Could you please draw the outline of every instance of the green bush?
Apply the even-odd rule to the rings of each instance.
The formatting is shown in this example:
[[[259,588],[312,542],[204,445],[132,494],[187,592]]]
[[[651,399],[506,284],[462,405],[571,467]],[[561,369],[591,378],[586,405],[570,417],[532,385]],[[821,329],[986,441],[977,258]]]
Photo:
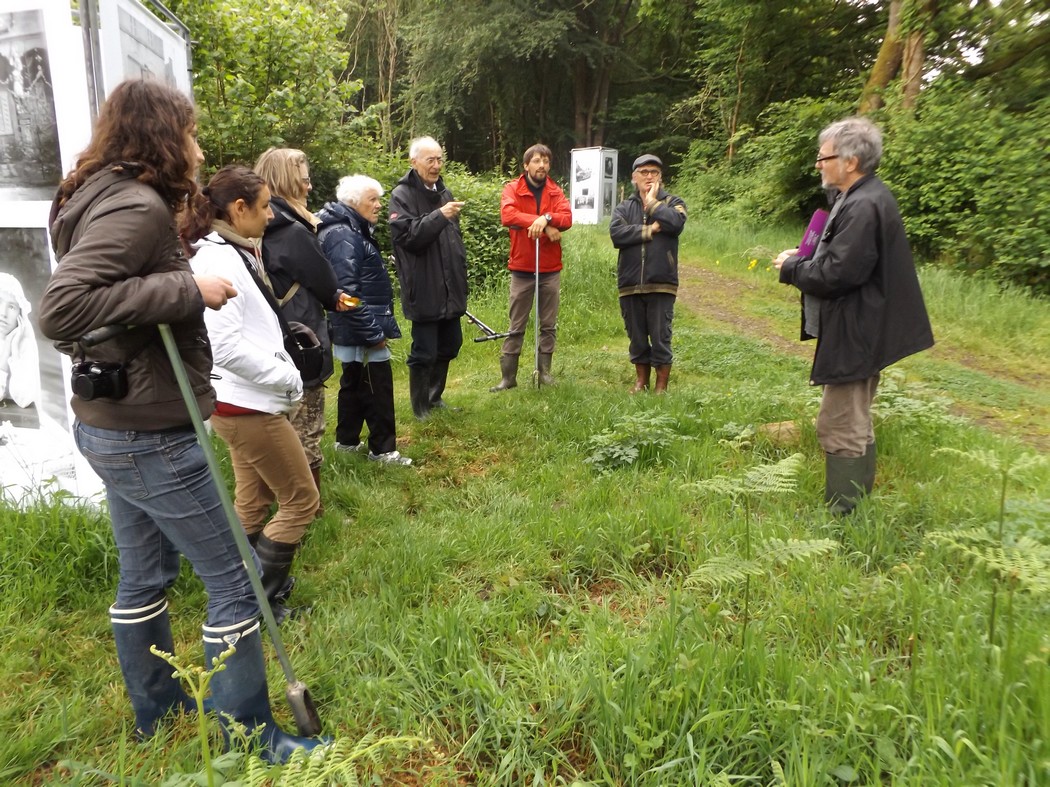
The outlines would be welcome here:
[[[813,165],[816,154],[818,134],[825,125],[850,114],[850,105],[844,96],[828,99],[803,98],[771,104],[762,112],[755,127],[741,130],[736,137],[736,154],[733,159],[723,158],[724,150],[713,150],[709,142],[701,140],[694,144],[679,169],[679,178],[676,183],[694,211],[698,210],[719,218],[752,222],[759,219],[779,221],[801,220],[826,201]]]
[[[500,224],[500,198],[505,181],[494,173],[472,174],[457,165],[451,165],[444,178],[447,185],[457,200],[466,202],[460,214],[460,224],[467,255],[469,281],[472,288],[484,288],[505,277],[509,251],[509,233]]]
[[[968,271],[985,271],[998,280],[1027,287],[1037,294],[1050,294],[1050,208],[1044,176],[1050,162],[1050,97],[1021,114],[994,105],[972,87],[943,77],[925,90],[914,113],[892,104],[872,117],[883,127],[885,153],[879,172],[897,198],[917,258]],[[819,131],[830,122],[850,115],[855,107],[846,95],[823,99],[804,98],[770,105],[762,114],[756,127],[738,133],[736,157],[728,161],[704,142],[695,144],[681,166],[676,184],[694,211],[733,221],[803,220],[825,200],[813,164]]]
[[[992,105],[968,86],[941,79],[923,93],[916,116],[894,115],[881,173],[897,196],[912,244],[920,257],[972,271],[986,269],[997,279],[1020,284],[1042,294],[1050,293],[1050,202],[1047,198],[1046,172],[1050,162],[1050,98],[1045,98],[1026,114],[1016,114]]]

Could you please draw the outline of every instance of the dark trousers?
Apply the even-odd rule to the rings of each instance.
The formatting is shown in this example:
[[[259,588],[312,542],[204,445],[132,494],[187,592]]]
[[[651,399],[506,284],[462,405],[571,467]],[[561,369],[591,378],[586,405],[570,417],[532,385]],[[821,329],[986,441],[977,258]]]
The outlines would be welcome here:
[[[369,431],[368,442],[369,450],[376,455],[396,450],[396,429],[391,362],[387,361],[371,361],[367,364],[357,363],[343,363],[337,402],[336,440],[343,445],[355,445],[360,442],[363,425],[367,424]]]
[[[459,316],[451,319],[423,322],[411,322],[412,345],[407,361],[408,366],[428,369],[434,366],[437,361],[449,361],[457,357],[463,341],[462,331]]]
[[[658,366],[672,364],[673,358],[671,346],[673,314],[676,295],[664,293],[650,293],[619,297],[619,302],[626,331],[630,341],[629,350],[631,363]]]

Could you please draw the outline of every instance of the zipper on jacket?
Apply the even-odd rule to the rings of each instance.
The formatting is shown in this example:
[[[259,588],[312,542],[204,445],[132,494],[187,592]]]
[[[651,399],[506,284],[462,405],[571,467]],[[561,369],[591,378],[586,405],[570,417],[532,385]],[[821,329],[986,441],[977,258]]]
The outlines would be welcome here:
[[[639,288],[644,284],[644,270],[646,262],[646,251],[648,242],[644,238],[644,231],[648,224],[648,216],[645,210],[644,201],[642,202],[643,216],[643,240],[641,246],[641,259],[639,283]]]

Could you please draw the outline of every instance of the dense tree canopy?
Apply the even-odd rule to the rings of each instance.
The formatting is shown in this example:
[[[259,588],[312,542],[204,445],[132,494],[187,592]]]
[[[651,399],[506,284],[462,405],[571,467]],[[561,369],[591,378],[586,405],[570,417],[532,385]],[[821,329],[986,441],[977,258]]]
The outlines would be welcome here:
[[[575,0],[355,0],[247,3],[242,0],[178,0],[172,4],[195,35],[196,94],[202,113],[202,138],[211,166],[232,160],[250,161],[271,143],[306,149],[324,186],[349,169],[365,167],[389,181],[404,170],[407,141],[428,133],[444,142],[450,159],[472,171],[506,175],[517,169],[520,152],[538,139],[555,149],[555,172],[566,172],[570,148],[603,144],[621,150],[621,168],[642,148],[660,153],[695,206],[748,218],[800,218],[821,196],[811,160],[817,131],[829,121],[855,112],[871,113],[886,129],[886,176],[899,192],[909,226],[927,257],[974,268],[994,267],[1009,278],[1046,289],[1050,280],[1050,238],[1046,227],[1047,101],[1050,85],[1050,24],[1045,0]],[[1014,216],[1011,191],[1001,184],[1027,184],[1021,194],[1037,224],[990,232],[991,216]],[[996,189],[977,177],[991,161],[1001,168]],[[898,153],[907,149],[927,165],[922,173]],[[984,159],[962,166],[976,149],[990,151]],[[983,223],[960,219],[976,210],[984,213]],[[938,197],[921,185],[938,182]]]

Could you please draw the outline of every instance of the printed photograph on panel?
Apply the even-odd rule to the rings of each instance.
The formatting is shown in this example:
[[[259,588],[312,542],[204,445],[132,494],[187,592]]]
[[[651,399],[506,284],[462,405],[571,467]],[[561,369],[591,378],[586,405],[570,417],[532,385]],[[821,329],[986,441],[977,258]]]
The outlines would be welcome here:
[[[61,177],[61,164],[53,85],[44,29],[44,15],[39,9],[0,13],[0,200],[50,200]]]
[[[58,490],[76,491],[74,449],[69,428],[63,366],[60,355],[40,333],[36,306],[47,284],[51,269],[46,231],[41,228],[0,228],[0,495],[16,502],[26,493],[51,493]]]
[[[172,87],[189,92],[188,60],[185,40],[145,6],[135,0],[100,0],[99,6],[105,89],[107,93],[123,80],[133,78],[155,78]]]

